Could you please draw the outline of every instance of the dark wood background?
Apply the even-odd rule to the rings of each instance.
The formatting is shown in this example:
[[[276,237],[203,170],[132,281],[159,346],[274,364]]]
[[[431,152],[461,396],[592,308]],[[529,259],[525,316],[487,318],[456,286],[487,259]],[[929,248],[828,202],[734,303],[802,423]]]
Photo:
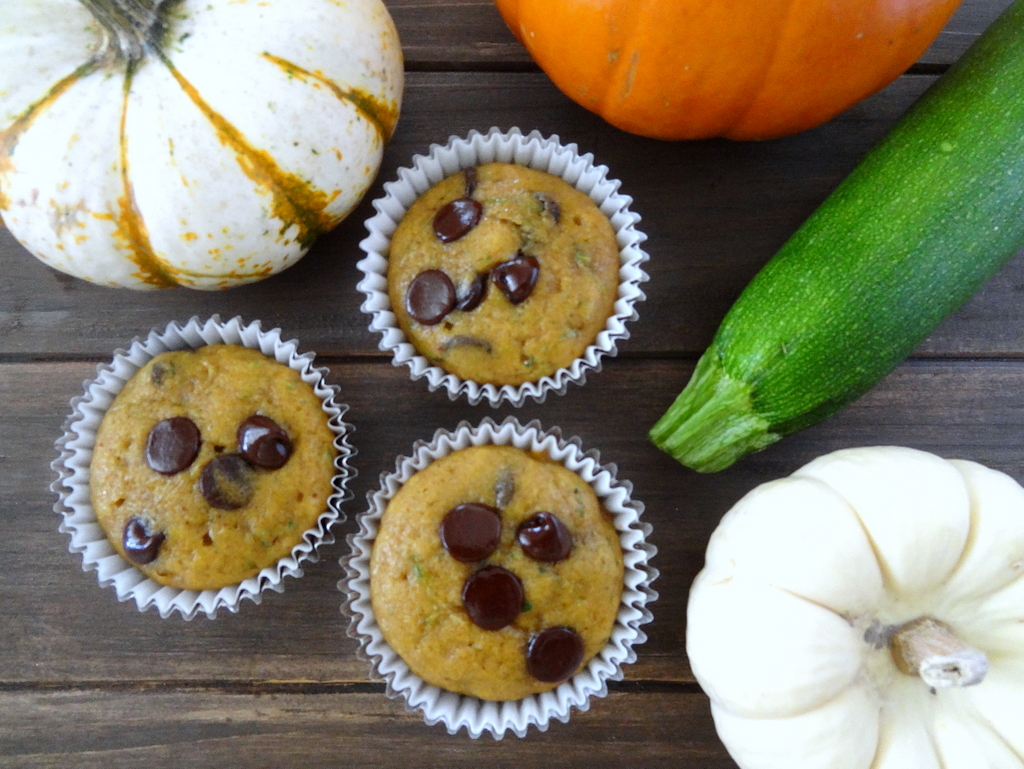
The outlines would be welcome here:
[[[836,416],[712,476],[696,475],[647,443],[646,431],[682,388],[724,313],[746,283],[904,111],[1010,1],[968,0],[921,61],[887,89],[819,128],[776,141],[663,143],[623,134],[564,98],[532,63],[488,0],[388,0],[406,55],[407,86],[401,119],[377,182],[359,209],[293,268],[260,284],[215,294],[175,290],[145,294],[99,288],[52,271],[29,255],[0,227],[0,766],[369,766],[376,765],[733,767],[714,731],[706,698],[692,677],[684,650],[686,597],[717,519],[752,486],[791,472],[818,454],[853,445],[900,444],[979,461],[1024,480],[1024,262],[1020,254],[871,393]],[[522,739],[452,736],[388,699],[345,633],[338,559],[367,493],[414,441],[464,421],[511,414],[577,435],[632,482],[654,529],[659,598],[636,664],[590,710]],[[321,561],[260,605],[244,604],[239,614],[187,622],[121,604],[67,551],[68,537],[58,533],[49,465],[72,397],[114,349],[166,322],[215,313],[280,327],[330,368],[356,429],[355,496]],[[585,386],[518,410],[453,403],[382,356],[359,308],[358,244],[382,183],[431,143],[493,126],[535,129],[579,144],[620,179],[647,234],[649,284],[630,338]]]

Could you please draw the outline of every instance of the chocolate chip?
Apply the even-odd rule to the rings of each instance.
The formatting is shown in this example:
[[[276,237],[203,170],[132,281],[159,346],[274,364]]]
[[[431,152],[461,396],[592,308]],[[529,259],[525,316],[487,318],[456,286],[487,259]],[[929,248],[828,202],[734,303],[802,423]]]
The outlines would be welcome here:
[[[450,202],[444,206],[438,211],[433,220],[433,227],[436,237],[443,243],[450,243],[464,236],[479,223],[482,213],[482,205],[477,201],[467,197],[463,197]]]
[[[463,296],[459,298],[455,306],[456,310],[469,312],[477,308],[486,296],[489,280],[489,273],[483,272],[476,275]]]
[[[224,510],[235,510],[248,503],[254,492],[254,471],[247,461],[240,454],[222,454],[210,460],[203,469],[199,482],[199,491],[211,506]]]
[[[463,587],[462,601],[472,621],[484,630],[499,630],[513,622],[522,609],[524,593],[522,584],[515,574],[499,566],[491,564],[483,567],[470,576]]]
[[[515,257],[499,264],[492,268],[491,272],[492,280],[501,290],[512,304],[518,305],[530,296],[539,277],[539,261],[534,257],[518,253]]]
[[[184,470],[190,466],[198,454],[201,442],[201,436],[198,427],[189,418],[178,416],[160,421],[149,431],[145,451],[147,463],[155,472],[165,475],[174,475]]]
[[[585,649],[583,639],[571,628],[560,626],[546,629],[532,636],[527,646],[526,655],[526,663],[528,674],[541,681],[551,683],[561,682],[572,676],[582,661]]]
[[[142,518],[133,515],[127,522],[124,528],[122,542],[124,551],[127,558],[134,563],[141,565],[150,563],[156,559],[165,537],[164,532],[160,531],[153,532]]]
[[[237,433],[237,445],[239,453],[253,465],[266,469],[278,469],[287,462],[292,452],[292,443],[286,431],[272,419],[263,415],[253,414],[239,426]]]
[[[499,542],[501,531],[501,521],[497,510],[487,505],[476,503],[464,503],[453,508],[445,515],[439,528],[439,533],[442,545],[456,560],[467,563],[479,561],[489,556],[496,548]]]
[[[519,525],[516,535],[517,540],[526,554],[535,560],[546,562],[555,562],[563,560],[570,555],[572,548],[572,535],[562,521],[550,512],[542,511],[535,514]]]
[[[470,167],[463,170],[463,174],[465,182],[465,198],[471,198],[477,186],[477,178],[476,167]]]
[[[560,222],[561,214],[560,206],[555,199],[542,192],[537,192],[533,194],[542,206],[542,212],[548,213],[557,225]]]
[[[418,274],[409,285],[405,298],[406,310],[415,320],[425,325],[436,325],[451,311],[455,303],[455,289],[449,277],[442,270],[430,269]]]

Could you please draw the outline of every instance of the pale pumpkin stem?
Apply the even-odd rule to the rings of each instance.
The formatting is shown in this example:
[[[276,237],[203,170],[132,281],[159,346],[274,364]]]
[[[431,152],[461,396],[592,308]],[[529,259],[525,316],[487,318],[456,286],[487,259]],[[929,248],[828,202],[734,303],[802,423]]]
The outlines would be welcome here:
[[[980,683],[988,671],[988,658],[984,653],[962,641],[948,624],[923,616],[898,628],[891,638],[891,652],[897,666],[901,671],[910,675],[919,675],[931,688],[943,688],[969,686]]]
[[[90,11],[108,34],[109,47],[129,61],[136,61],[142,58],[147,47],[153,43],[161,31],[160,8],[167,0],[79,0]]]

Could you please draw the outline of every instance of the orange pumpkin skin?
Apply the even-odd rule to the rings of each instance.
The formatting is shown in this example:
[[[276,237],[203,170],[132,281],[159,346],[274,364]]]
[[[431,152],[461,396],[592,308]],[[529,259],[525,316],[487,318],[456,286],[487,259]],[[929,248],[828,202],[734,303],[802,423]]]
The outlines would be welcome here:
[[[792,134],[820,124],[890,83],[920,56],[944,26],[961,0],[494,0],[508,25],[536,62],[568,97],[625,131],[659,139],[691,139],[721,136],[736,139],[765,139]]]

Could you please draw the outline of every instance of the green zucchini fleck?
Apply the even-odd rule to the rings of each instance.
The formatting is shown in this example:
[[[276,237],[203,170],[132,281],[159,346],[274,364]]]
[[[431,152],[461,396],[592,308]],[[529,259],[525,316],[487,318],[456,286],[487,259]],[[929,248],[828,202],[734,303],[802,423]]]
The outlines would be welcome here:
[[[717,471],[791,433],[823,419],[862,395],[913,351],[939,323],[977,291],[983,283],[1024,246],[1024,0],[1017,0],[975,43],[948,72],[934,84],[755,277],[729,311],[683,392],[649,432],[654,443],[684,464],[702,472]]]

